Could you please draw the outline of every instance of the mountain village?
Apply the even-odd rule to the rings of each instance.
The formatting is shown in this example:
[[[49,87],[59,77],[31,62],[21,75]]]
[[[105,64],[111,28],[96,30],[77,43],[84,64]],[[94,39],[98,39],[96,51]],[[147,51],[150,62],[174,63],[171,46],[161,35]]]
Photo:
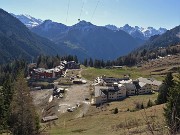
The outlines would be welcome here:
[[[152,94],[159,91],[159,87],[161,86],[162,82],[158,81],[153,78],[146,78],[140,77],[136,79],[131,79],[129,75],[126,75],[122,78],[117,78],[104,75],[96,78],[94,81],[85,80],[82,76],[81,73],[83,69],[81,68],[80,64],[73,61],[62,61],[59,65],[52,69],[36,68],[37,63],[32,63],[28,65],[29,75],[27,79],[31,82],[37,81],[42,81],[54,84],[49,87],[48,86],[49,96],[45,99],[49,101],[43,109],[42,120],[43,122],[47,122],[52,121],[58,119],[58,113],[74,112],[76,108],[83,104],[86,104],[86,111],[80,114],[85,115],[88,111],[89,105],[96,106],[101,106],[104,104],[109,103],[114,101],[118,101],[120,102],[130,96],[147,95]],[[31,86],[31,89],[35,91],[32,93],[44,93],[41,91],[47,91],[47,88],[44,88],[38,85]],[[49,111],[53,108],[59,107],[58,111],[51,111],[54,113],[46,113],[43,111]],[[63,84],[62,81],[65,78],[71,82],[67,84]],[[117,68],[120,70],[124,67],[111,67],[113,68]],[[56,104],[50,104],[54,101],[56,101]],[[46,101],[41,100],[42,104]],[[69,98],[72,98],[71,101],[69,101]],[[50,110],[46,108],[51,108]],[[38,99],[41,97],[37,97]],[[68,100],[66,99],[68,96]]]

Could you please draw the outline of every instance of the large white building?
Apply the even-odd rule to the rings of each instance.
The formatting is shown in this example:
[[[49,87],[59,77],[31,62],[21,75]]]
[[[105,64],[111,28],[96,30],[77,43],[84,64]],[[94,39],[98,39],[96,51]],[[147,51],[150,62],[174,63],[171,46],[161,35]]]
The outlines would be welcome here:
[[[114,86],[114,83],[119,83],[121,81],[129,81],[129,77],[119,78],[111,77],[101,76],[103,77],[98,77],[95,79],[95,83],[96,83],[102,86]]]
[[[104,103],[109,101],[118,100],[126,98],[126,96],[131,96],[136,95],[149,94],[153,92],[151,91],[158,90],[159,90],[159,86],[163,83],[161,82],[156,80],[144,78],[141,77],[136,80],[133,81],[132,79],[121,79],[109,77],[103,77],[99,78],[99,76],[95,81],[96,85],[94,86],[95,88],[95,93],[94,104],[99,104]]]
[[[95,101],[94,99],[95,104],[99,104],[104,103],[108,101],[118,100],[122,99],[126,97],[126,87],[124,85],[120,84],[114,86],[108,87],[110,86],[95,86]]]

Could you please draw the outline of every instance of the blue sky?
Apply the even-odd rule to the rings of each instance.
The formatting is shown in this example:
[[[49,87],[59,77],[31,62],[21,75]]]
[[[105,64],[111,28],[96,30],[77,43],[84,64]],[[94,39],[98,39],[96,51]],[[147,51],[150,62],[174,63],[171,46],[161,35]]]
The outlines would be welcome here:
[[[119,27],[125,25],[123,24],[128,24],[132,26],[140,26],[145,27],[152,26],[156,28],[163,27],[170,29],[180,24],[180,0],[70,0],[69,12],[68,13],[68,18],[67,18],[68,0],[0,0],[0,8],[12,13],[17,14],[28,14],[34,17],[39,18],[44,20],[46,19],[50,19],[54,21],[63,23],[68,25],[72,25],[78,22],[79,16],[82,21],[83,20],[89,21],[94,24],[102,26],[108,24],[113,24]],[[83,10],[82,8],[81,8],[84,2]],[[82,9],[82,13],[80,17],[81,10]],[[66,18],[68,19],[66,23]],[[95,10],[96,5],[97,9]],[[94,10],[95,12],[93,16]]]

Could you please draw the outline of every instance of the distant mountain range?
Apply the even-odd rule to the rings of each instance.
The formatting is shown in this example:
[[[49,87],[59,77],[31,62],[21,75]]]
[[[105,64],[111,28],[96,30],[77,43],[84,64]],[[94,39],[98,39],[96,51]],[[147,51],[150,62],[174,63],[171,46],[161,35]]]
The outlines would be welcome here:
[[[72,26],[67,26],[61,23],[54,22],[50,20],[43,21],[35,18],[28,15],[16,15],[10,14],[0,8],[0,63],[9,61],[13,59],[20,58],[30,59],[37,56],[41,54],[50,55],[57,55],[55,54],[66,55],[70,54],[73,55],[77,55],[80,60],[82,60],[85,58],[102,59],[107,60],[113,60],[120,56],[126,55],[137,48],[145,48],[150,47],[155,48],[161,46],[165,46],[174,44],[179,43],[180,34],[176,32],[178,28],[173,28],[175,29],[167,31],[163,27],[157,30],[151,27],[146,28],[148,29],[137,27],[132,27],[126,24],[124,27],[118,28],[112,25],[101,26],[97,26],[89,22],[81,21],[76,24]],[[140,43],[144,43],[144,45],[140,47]]]
[[[130,26],[128,24],[124,25],[125,26],[119,28],[113,25],[106,25],[105,27],[110,29],[114,31],[122,30],[126,32],[132,36],[132,37],[143,40],[147,40],[152,36],[157,35],[161,35],[167,31],[167,29],[166,28],[162,28],[156,29],[152,27],[143,28],[141,27],[136,26],[134,27]]]
[[[59,23],[53,22],[51,20],[47,20],[33,28],[29,29],[20,21],[15,17],[2,9],[0,9],[0,55],[1,53],[0,60],[0,64],[15,59],[23,58],[29,60],[41,54],[48,55],[53,55],[60,54],[61,56],[70,54],[73,55],[77,55],[80,60],[82,60],[85,58],[101,59],[108,60],[112,60],[120,56],[128,53],[139,46],[135,39],[125,32],[120,30],[120,31],[115,32],[106,28],[107,27],[97,26],[85,21],[82,21],[70,27]]]
[[[60,47],[49,40],[45,38],[43,38],[33,33],[23,24],[17,19],[2,9],[0,9],[0,56],[0,63],[4,63],[12,60],[22,58],[27,60],[31,60],[32,58],[36,57],[41,54],[48,55],[54,55],[62,53],[63,51]]]
[[[119,56],[125,55],[133,50],[139,46],[138,42],[135,39],[125,32],[121,30],[117,31],[113,31],[102,26],[97,26],[85,21],[81,21],[78,23],[72,26],[67,26],[63,24],[50,21],[51,20],[46,20],[41,24],[31,29],[31,31],[39,35],[47,38],[57,44],[61,44],[63,43],[67,45],[65,46],[70,48],[71,49],[66,51],[73,53],[72,54],[76,53],[79,57],[81,59],[85,58],[90,57],[97,59],[112,60],[118,57]],[[76,51],[80,52],[82,53],[77,54]]]
[[[29,28],[33,32],[41,36],[49,39],[58,45],[61,44],[61,47],[65,50],[65,53],[76,54],[80,59],[92,57],[92,58],[103,59],[107,60],[108,59],[114,59],[120,56],[127,54],[147,41],[151,36],[164,34],[168,29],[162,28],[156,29],[152,27],[144,28],[136,26],[134,27],[130,26],[127,24],[122,27],[118,27],[113,25],[99,26],[94,25],[89,22],[82,21],[72,26],[67,26],[61,23],[54,22],[51,20],[47,20],[43,21],[39,19],[35,19],[35,18],[28,15],[13,15],[17,18]],[[127,36],[123,31],[130,35],[131,36]],[[128,39],[124,40],[124,37],[128,37]],[[103,53],[106,52],[106,55]]]
[[[146,40],[147,40],[152,36],[156,35],[160,35],[166,32],[167,30],[166,28],[162,28],[156,29],[152,27],[143,28],[138,26],[133,27],[127,24],[122,27],[118,27],[114,25],[106,25],[105,27],[109,29],[114,31],[121,30],[125,31],[126,32],[138,40],[142,40],[139,42],[141,43]],[[43,21],[41,19],[37,19],[29,15],[17,15],[11,14],[17,18],[29,28],[30,28],[30,29],[39,25],[42,24]],[[57,28],[54,23],[52,27]],[[66,28],[68,27],[64,25],[63,27],[62,25],[62,28],[66,27]],[[46,21],[53,22],[50,20],[44,20]],[[56,23],[56,25],[57,25],[61,23]]]
[[[160,47],[165,47],[172,46],[180,44],[180,26],[176,26],[176,27],[172,29],[167,31],[163,34],[161,35],[157,35],[153,36],[150,38],[149,39],[149,40],[144,43],[143,46],[139,47],[142,49],[152,50],[157,48]]]

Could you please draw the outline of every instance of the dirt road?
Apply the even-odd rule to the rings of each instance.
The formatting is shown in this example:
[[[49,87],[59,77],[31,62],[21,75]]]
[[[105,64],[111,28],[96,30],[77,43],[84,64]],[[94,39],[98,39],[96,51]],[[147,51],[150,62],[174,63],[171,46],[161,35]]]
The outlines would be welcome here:
[[[32,92],[32,94],[34,101],[35,105],[40,107],[39,109],[41,110],[49,104],[49,101],[55,100],[55,103],[57,103],[57,108],[56,106],[57,112],[55,113],[63,113],[67,112],[67,109],[72,107],[75,112],[77,108],[78,109],[78,113],[76,114],[75,118],[81,117],[85,114],[86,114],[89,108],[90,104],[90,95],[89,90],[90,82],[85,83],[87,84],[72,85],[66,89],[65,95],[63,95],[64,97],[60,99],[53,99],[52,96],[52,88],[51,90],[47,90],[37,91]],[[69,74],[72,75],[72,73],[81,75],[81,70],[68,70]],[[57,87],[64,87],[66,88],[67,86],[58,85]]]

